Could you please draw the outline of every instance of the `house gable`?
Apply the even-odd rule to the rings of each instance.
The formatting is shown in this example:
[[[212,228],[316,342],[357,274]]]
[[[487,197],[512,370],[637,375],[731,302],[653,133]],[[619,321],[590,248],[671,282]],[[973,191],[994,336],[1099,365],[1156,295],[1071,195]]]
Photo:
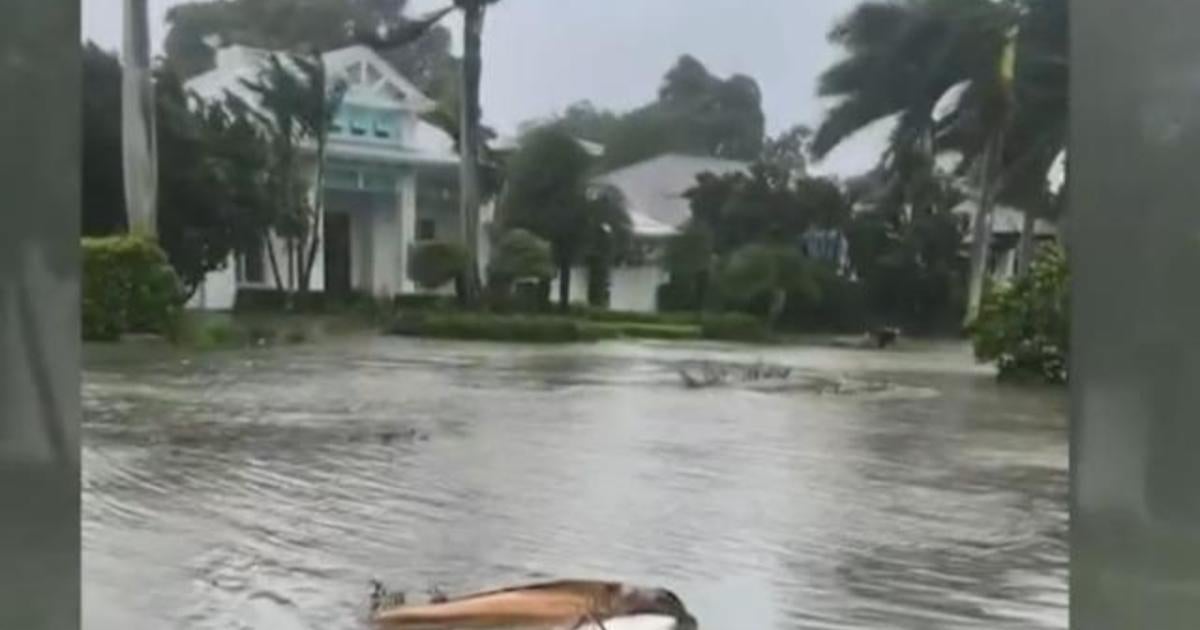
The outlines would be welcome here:
[[[346,82],[347,86],[346,102],[358,105],[408,110],[423,114],[435,108],[435,103],[398,72],[384,59],[367,46],[356,45],[324,53],[323,57],[330,75]]]

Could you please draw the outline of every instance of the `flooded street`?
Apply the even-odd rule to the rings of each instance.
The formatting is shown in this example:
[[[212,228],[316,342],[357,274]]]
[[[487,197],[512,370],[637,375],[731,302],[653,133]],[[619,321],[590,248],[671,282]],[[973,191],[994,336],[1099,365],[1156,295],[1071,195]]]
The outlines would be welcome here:
[[[961,344],[911,345],[892,352],[644,342],[541,347],[364,338],[319,345],[181,357],[120,356],[127,348],[91,357],[85,377],[83,513],[83,615],[87,630],[362,630],[370,578],[419,593],[435,585],[451,593],[533,578],[595,577],[666,586],[680,594],[705,630],[906,629],[1046,630],[1067,628],[1067,444],[1065,392],[999,386]],[[790,367],[797,387],[765,390],[733,386],[693,390],[683,388],[676,367],[706,360],[749,365],[761,360]]]

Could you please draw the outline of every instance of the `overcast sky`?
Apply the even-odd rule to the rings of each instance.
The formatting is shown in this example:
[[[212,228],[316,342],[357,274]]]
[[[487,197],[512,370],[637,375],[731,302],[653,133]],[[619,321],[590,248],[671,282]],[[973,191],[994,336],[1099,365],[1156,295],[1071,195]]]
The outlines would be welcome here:
[[[815,94],[816,78],[840,54],[825,38],[830,26],[859,0],[506,0],[490,9],[484,35],[484,67],[482,97],[486,121],[504,132],[512,132],[520,122],[554,113],[573,102],[587,98],[601,107],[624,110],[652,101],[663,74],[681,54],[690,53],[721,77],[740,72],[755,78],[762,88],[769,132],[775,132],[798,123],[817,125],[824,107]],[[83,37],[116,51],[121,38],[121,0],[82,0]],[[885,128],[863,133],[833,153],[817,170],[846,175],[863,171],[874,164]],[[149,0],[151,31],[156,53],[161,51],[166,9],[185,0]],[[410,0],[416,12],[443,6],[450,0]]]

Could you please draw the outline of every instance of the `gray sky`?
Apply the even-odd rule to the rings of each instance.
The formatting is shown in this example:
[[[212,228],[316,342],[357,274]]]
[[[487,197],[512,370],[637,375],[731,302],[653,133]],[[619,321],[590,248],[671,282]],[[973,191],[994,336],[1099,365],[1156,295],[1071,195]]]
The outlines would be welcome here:
[[[487,122],[508,133],[522,121],[551,114],[574,102],[586,98],[601,107],[626,110],[652,100],[663,74],[681,54],[691,53],[719,76],[739,72],[754,77],[762,88],[769,132],[774,132],[800,122],[816,126],[824,106],[815,95],[817,75],[840,55],[824,38],[831,25],[858,2],[852,0],[506,0],[490,9],[484,35],[483,107]],[[121,0],[82,0],[83,37],[115,51],[121,40]],[[873,165],[886,128],[875,128],[862,134],[834,152],[817,170],[842,175],[855,174]],[[156,51],[161,51],[166,9],[185,0],[149,0],[152,37]],[[411,0],[411,6],[418,11],[444,6],[449,0]]]

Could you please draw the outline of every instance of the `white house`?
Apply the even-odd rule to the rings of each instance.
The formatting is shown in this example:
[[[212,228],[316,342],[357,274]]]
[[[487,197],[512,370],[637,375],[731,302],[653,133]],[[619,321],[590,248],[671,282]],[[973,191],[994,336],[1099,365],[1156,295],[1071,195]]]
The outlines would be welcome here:
[[[603,174],[593,180],[595,184],[614,187],[623,195],[632,224],[633,234],[633,254],[625,264],[612,268],[609,307],[614,310],[652,312],[657,309],[657,288],[669,278],[662,266],[662,258],[667,242],[691,217],[690,205],[683,193],[695,186],[697,176],[707,171],[719,175],[735,172],[749,173],[749,163],[723,159],[667,153]],[[571,276],[571,302],[587,303],[587,271],[583,268],[575,268]],[[557,285],[551,292],[556,295]]]
[[[363,292],[386,297],[415,290],[407,272],[409,252],[417,241],[459,238],[457,160],[452,138],[420,117],[436,105],[367,46],[351,46],[323,54],[327,73],[346,82],[348,89],[329,135],[320,244],[309,289],[337,294]],[[188,81],[185,87],[207,102],[223,101],[228,91],[255,106],[255,95],[242,84],[242,80],[256,81],[271,52],[234,45],[217,51],[215,68]],[[207,309],[231,309],[238,287],[274,288],[275,283],[264,252],[235,256],[225,268],[210,274],[188,306]],[[275,251],[284,285],[295,288],[300,273],[286,259],[283,247],[276,241]],[[482,220],[489,221],[491,208],[484,208]],[[481,255],[486,260],[487,242],[481,242]]]

